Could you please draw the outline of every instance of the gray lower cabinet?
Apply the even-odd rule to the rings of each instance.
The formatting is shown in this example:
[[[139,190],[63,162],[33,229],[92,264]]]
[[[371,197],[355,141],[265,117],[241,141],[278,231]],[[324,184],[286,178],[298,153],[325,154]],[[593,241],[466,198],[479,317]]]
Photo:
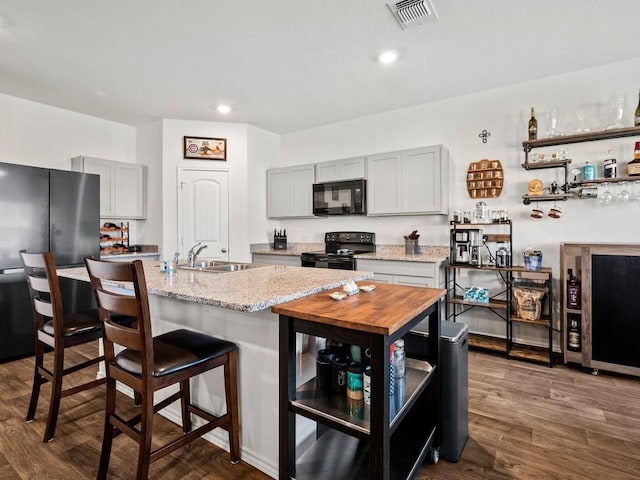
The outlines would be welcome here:
[[[367,156],[367,213],[372,216],[381,215],[448,214],[449,204],[448,173],[448,150],[442,145],[399,151]]]
[[[374,273],[373,281],[398,285],[417,286],[427,288],[442,288],[444,284],[440,264],[435,262],[409,262],[403,261],[381,260],[357,259],[357,269],[361,271],[369,271]]]
[[[301,266],[301,260],[299,255],[266,254],[257,254],[253,253],[252,256],[252,262],[259,264],[278,265],[297,266]]]

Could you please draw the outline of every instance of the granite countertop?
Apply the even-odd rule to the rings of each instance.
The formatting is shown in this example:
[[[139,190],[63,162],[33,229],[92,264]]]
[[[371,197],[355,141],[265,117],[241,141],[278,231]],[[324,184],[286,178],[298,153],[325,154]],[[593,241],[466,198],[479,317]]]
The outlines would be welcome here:
[[[358,259],[418,262],[433,262],[440,263],[446,260],[449,255],[449,246],[420,246],[418,254],[406,254],[404,245],[376,245],[376,252],[356,255]],[[324,244],[308,243],[289,243],[286,250],[276,250],[272,248],[270,244],[252,244],[250,250],[252,254],[286,255],[297,256],[304,252],[320,251],[324,251]]]
[[[276,305],[341,286],[351,281],[358,281],[373,277],[373,273],[368,272],[327,269],[315,269],[299,267],[274,265],[233,272],[221,273],[202,272],[178,269],[175,274],[161,273],[158,261],[143,261],[148,292],[152,294],[239,311],[252,312],[264,310]],[[58,269],[58,276],[86,281],[90,281],[85,267],[67,269]],[[119,284],[125,288],[131,288],[131,284]]]

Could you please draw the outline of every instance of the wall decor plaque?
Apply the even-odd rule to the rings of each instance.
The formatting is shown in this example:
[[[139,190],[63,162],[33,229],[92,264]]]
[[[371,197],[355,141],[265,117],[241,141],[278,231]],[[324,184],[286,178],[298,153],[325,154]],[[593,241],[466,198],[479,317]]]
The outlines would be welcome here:
[[[200,159],[219,160],[226,161],[226,139],[218,138],[192,137],[184,136],[184,149],[183,151],[185,159]]]
[[[502,191],[504,182],[504,172],[500,160],[483,159],[477,162],[472,162],[468,167],[466,183],[468,192],[471,198],[475,199],[480,198],[495,198],[499,197]]]

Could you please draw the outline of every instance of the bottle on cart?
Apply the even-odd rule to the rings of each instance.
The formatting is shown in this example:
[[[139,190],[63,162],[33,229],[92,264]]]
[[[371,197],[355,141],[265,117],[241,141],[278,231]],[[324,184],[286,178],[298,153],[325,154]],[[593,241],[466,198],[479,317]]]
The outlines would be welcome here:
[[[581,286],[579,281],[573,274],[573,270],[568,268],[567,293],[567,308],[574,309],[581,309]]]
[[[579,352],[581,351],[581,333],[580,322],[578,318],[572,316],[570,323],[568,331],[568,350]]]
[[[639,100],[638,105],[635,111],[634,118],[634,125],[636,126],[640,126],[640,91],[639,94]]]

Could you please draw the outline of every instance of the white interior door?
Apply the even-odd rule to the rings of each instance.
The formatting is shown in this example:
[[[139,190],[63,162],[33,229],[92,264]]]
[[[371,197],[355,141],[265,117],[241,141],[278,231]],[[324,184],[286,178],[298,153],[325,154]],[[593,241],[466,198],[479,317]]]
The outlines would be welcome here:
[[[197,257],[202,258],[228,260],[229,228],[229,199],[228,172],[211,170],[180,168],[178,174],[178,213],[179,233],[178,242],[182,262],[186,261],[187,253],[192,246],[199,242],[207,247]]]

